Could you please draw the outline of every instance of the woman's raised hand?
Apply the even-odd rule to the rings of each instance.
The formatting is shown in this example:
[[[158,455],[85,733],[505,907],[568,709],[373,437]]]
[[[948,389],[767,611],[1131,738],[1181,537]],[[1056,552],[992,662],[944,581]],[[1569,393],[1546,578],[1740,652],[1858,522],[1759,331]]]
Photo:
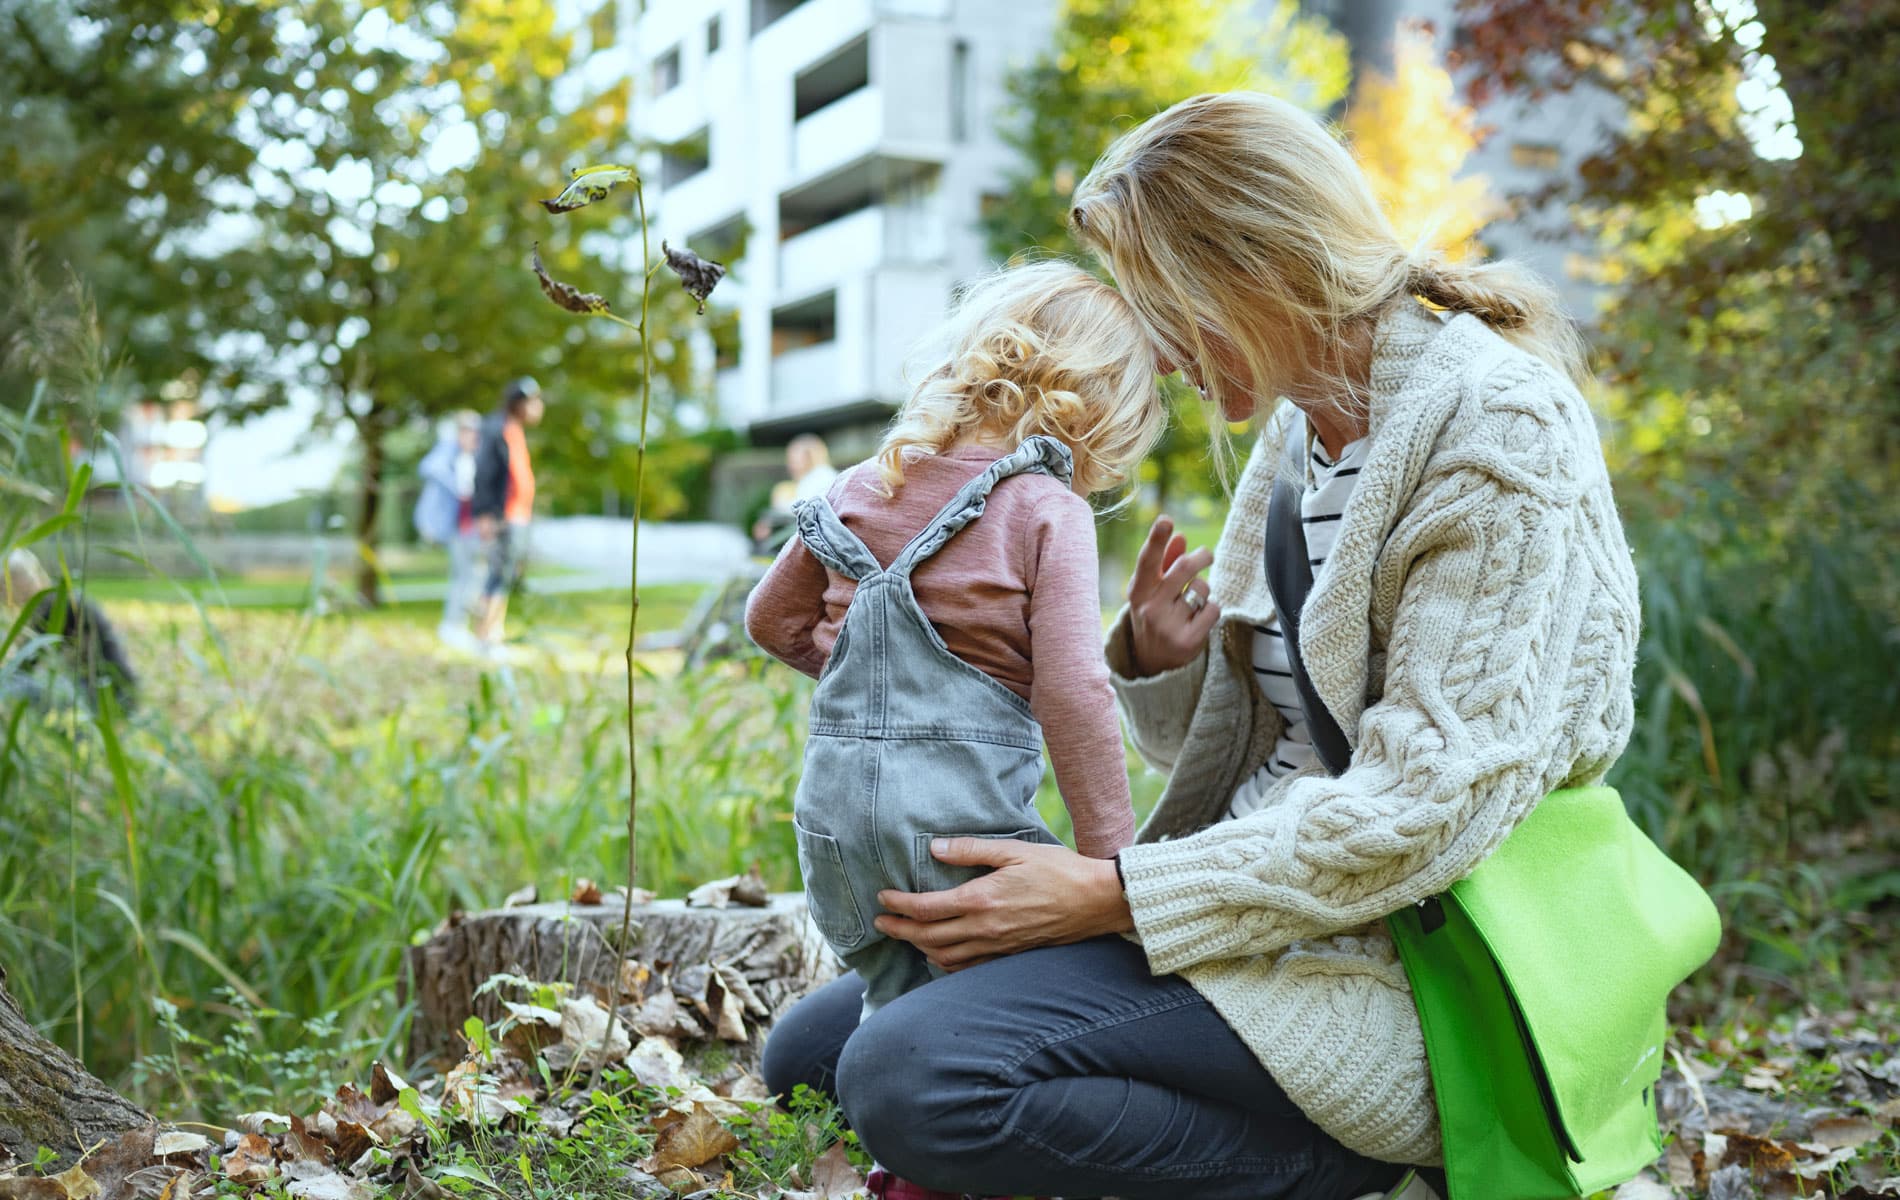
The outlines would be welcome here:
[[[1157,517],[1137,557],[1127,591],[1130,609],[1131,645],[1136,670],[1142,677],[1158,674],[1187,664],[1200,654],[1220,614],[1219,605],[1211,599],[1209,584],[1201,575],[1212,562],[1212,553],[1204,547],[1187,554],[1185,537],[1175,532],[1172,520],[1164,515]]]

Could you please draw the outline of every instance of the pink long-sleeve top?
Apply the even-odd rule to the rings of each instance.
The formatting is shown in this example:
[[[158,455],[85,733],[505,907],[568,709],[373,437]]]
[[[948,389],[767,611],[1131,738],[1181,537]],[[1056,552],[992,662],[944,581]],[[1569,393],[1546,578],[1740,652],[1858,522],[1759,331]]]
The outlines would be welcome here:
[[[1043,732],[1062,798],[1070,812],[1078,851],[1091,857],[1110,858],[1133,841],[1134,825],[1123,745],[1102,644],[1097,553],[1092,509],[1084,499],[1050,476],[1026,473],[1002,480],[991,493],[985,513],[914,570],[911,584],[919,603],[950,651],[1026,699]],[[794,536],[752,594],[746,612],[747,631],[759,647],[814,678],[826,664],[855,591],[854,581],[828,570]],[[962,487],[1000,457],[994,450],[968,448],[918,458],[907,464],[905,484],[890,499],[873,490],[875,468],[867,465],[842,475],[828,493],[833,508],[882,566],[887,566]]]

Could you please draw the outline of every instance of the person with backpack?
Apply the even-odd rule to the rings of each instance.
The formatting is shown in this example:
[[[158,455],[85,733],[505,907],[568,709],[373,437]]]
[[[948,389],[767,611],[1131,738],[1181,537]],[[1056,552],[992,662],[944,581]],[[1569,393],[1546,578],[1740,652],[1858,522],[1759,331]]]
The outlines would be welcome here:
[[[480,588],[481,545],[472,508],[481,440],[481,419],[476,413],[465,411],[455,414],[449,433],[440,438],[418,466],[423,483],[414,514],[415,527],[424,541],[447,548],[450,559],[450,572],[439,636],[444,643],[464,649],[475,649],[478,643],[468,628],[468,614]]]

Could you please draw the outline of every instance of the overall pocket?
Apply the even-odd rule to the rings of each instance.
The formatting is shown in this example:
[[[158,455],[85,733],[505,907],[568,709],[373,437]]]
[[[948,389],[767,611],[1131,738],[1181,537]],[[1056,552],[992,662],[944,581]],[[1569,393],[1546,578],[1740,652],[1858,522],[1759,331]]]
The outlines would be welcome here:
[[[808,911],[821,933],[841,952],[856,948],[865,938],[865,928],[837,840],[827,835],[806,829],[794,819],[793,824],[800,867],[806,892]]]
[[[912,867],[914,890],[921,892],[949,890],[990,872],[990,867],[952,865],[936,859],[930,852],[931,841],[936,838],[968,837],[992,840],[1004,839],[1043,844],[1061,844],[1046,828],[1036,826],[1003,833],[928,832],[915,834]]]

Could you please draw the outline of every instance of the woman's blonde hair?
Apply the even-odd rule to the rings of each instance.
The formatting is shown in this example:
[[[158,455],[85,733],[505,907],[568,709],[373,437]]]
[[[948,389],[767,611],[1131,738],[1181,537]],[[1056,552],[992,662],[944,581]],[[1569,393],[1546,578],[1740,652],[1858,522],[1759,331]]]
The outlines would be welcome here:
[[[1317,374],[1327,401],[1346,411],[1364,411],[1338,363],[1305,361],[1315,347],[1336,354],[1394,302],[1414,295],[1440,308],[1475,314],[1509,340],[1577,381],[1585,374],[1583,344],[1547,282],[1511,263],[1456,264],[1435,251],[1402,246],[1356,160],[1322,123],[1290,103],[1256,92],[1199,95],[1170,107],[1116,140],[1076,188],[1069,220],[1075,237],[1102,257],[1162,352],[1177,366],[1198,366],[1206,395],[1217,405],[1230,384],[1209,344],[1221,342],[1247,363],[1258,399],[1269,402]]]
[[[1014,445],[1035,434],[1051,436],[1072,450],[1077,490],[1090,495],[1126,484],[1166,423],[1151,341],[1133,309],[1117,291],[1070,262],[1045,261],[1009,267],[976,281],[962,292],[940,336],[949,343],[946,357],[925,375],[894,420],[876,455],[879,473],[888,488],[902,486],[907,460],[921,453],[939,454],[961,439],[973,438]]]

